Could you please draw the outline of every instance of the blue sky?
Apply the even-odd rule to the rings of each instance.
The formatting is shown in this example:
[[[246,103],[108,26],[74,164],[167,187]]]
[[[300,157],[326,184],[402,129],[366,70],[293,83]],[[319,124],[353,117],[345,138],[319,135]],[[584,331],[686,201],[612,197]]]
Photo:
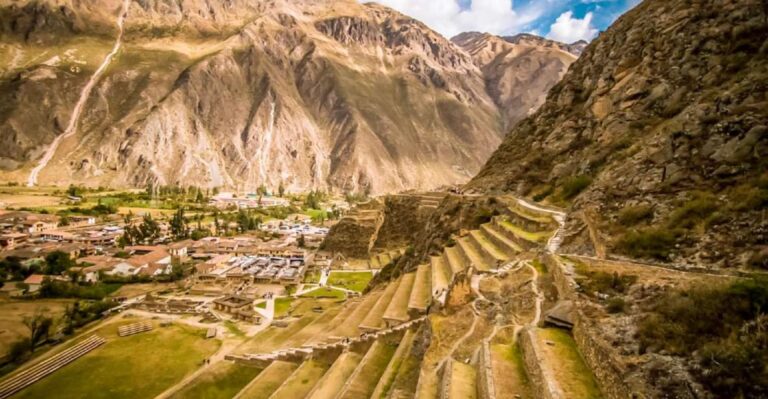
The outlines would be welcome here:
[[[591,40],[601,31],[606,29],[614,20],[641,1],[639,0],[458,0],[377,0],[377,2],[391,7],[422,21],[445,36],[450,37],[465,31],[479,31],[502,35],[510,35],[522,32],[532,33],[568,43],[578,40]]]

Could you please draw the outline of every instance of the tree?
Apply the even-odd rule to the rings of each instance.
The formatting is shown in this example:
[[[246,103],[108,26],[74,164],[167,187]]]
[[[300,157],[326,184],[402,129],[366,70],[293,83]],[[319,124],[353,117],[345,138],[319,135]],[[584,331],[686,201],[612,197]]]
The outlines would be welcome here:
[[[172,218],[170,222],[171,233],[173,237],[177,240],[186,238],[188,235],[188,229],[184,215],[184,207],[180,207],[177,211]]]
[[[30,351],[33,351],[39,342],[47,340],[54,320],[51,317],[45,316],[43,308],[38,308],[33,315],[23,317],[23,324],[26,326],[30,333]]]
[[[55,251],[48,254],[45,258],[46,267],[45,272],[47,274],[56,275],[60,275],[69,270],[70,268],[75,266],[75,262],[71,259],[69,254],[61,251]]]
[[[257,194],[261,195],[259,196],[264,196],[268,194],[268,192],[266,186],[263,184],[261,184],[257,189]]]
[[[303,234],[302,234],[298,237],[297,242],[297,244],[300,248],[304,248],[306,243],[305,242],[305,238]]]
[[[281,181],[278,188],[279,197],[284,197],[285,192],[285,188],[283,182]]]

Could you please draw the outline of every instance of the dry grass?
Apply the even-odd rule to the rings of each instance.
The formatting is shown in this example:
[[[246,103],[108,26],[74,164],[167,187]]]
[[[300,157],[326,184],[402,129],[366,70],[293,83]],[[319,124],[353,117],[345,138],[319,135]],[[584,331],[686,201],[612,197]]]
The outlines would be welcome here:
[[[67,305],[72,303],[72,300],[36,300],[34,301],[0,301],[0,353],[4,354],[8,352],[11,344],[15,341],[29,334],[27,327],[22,322],[24,317],[32,315],[37,311],[41,309],[44,313],[57,319],[62,317],[65,311]]]

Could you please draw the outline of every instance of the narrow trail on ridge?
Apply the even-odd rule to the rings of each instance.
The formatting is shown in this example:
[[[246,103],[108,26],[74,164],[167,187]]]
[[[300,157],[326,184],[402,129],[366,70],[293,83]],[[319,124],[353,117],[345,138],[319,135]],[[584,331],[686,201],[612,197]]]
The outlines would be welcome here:
[[[74,108],[68,124],[63,133],[55,138],[46,151],[35,168],[33,168],[29,175],[27,185],[31,187],[37,185],[40,172],[45,168],[52,159],[61,143],[65,139],[75,134],[77,130],[78,123],[84,107],[93,89],[100,78],[104,73],[114,57],[118,52],[122,45],[123,29],[124,23],[130,4],[132,0],[124,0],[122,9],[117,19],[118,35],[115,43],[112,49],[106,56],[101,64],[90,78],[82,90],[79,99]]]

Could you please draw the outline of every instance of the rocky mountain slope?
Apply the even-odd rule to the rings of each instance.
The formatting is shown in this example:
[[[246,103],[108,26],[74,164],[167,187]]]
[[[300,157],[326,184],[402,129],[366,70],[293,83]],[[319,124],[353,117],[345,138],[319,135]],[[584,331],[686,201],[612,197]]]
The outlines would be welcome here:
[[[450,39],[473,56],[473,60],[483,73],[488,93],[502,112],[505,130],[509,129],[522,119],[532,114],[543,104],[548,90],[559,81],[583,49],[584,41],[569,45],[556,42],[532,35],[524,34],[508,37],[501,37],[485,33],[467,32]]]
[[[382,6],[346,1],[184,1],[180,2],[100,0],[96,2],[30,0],[0,2],[0,145],[0,166],[5,180],[23,181],[69,123],[79,97],[87,97],[73,136],[60,139],[38,178],[40,184],[79,182],[94,185],[190,184],[254,189],[261,184],[276,187],[281,181],[290,189],[325,188],[376,193],[444,185],[465,181],[477,171],[502,138],[501,119],[493,100],[486,94],[483,74],[464,51],[417,21]],[[117,53],[90,93],[83,93],[87,83],[112,48],[119,33],[115,21],[125,12],[124,34]]]
[[[561,82],[553,87],[540,111],[518,124],[468,187],[480,191],[510,191],[539,200],[572,205],[583,217],[569,219],[570,242],[564,250],[595,253],[602,242],[610,253],[669,261],[728,267],[767,267],[768,221],[764,216],[768,198],[768,99],[765,94],[768,80],[768,17],[764,2],[752,0],[712,0],[696,2],[695,8],[686,1],[648,0],[620,18],[614,25],[591,43]]]

